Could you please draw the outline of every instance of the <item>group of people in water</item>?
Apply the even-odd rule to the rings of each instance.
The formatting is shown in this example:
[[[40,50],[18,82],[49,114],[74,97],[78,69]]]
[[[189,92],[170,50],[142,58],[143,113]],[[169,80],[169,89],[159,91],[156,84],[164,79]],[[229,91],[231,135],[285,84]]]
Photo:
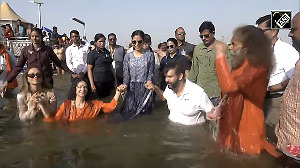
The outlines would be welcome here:
[[[164,58],[159,61],[160,67],[156,67],[157,57],[150,47],[144,49],[144,43],[148,37],[142,30],[135,30],[131,36],[132,50],[127,53],[122,61],[123,78],[117,79],[113,56],[117,50],[114,48],[109,50],[105,48],[106,37],[100,33],[95,35],[95,49],[87,53],[84,44],[80,43],[78,31],[71,31],[70,38],[74,42],[67,53],[68,58],[66,64],[61,63],[51,47],[45,45],[42,40],[42,31],[36,28],[32,30],[31,36],[32,45],[23,48],[22,53],[16,66],[9,71],[1,89],[4,94],[7,88],[16,88],[9,86],[15,79],[27,61],[27,68],[22,77],[23,85],[20,92],[17,96],[19,111],[19,119],[25,121],[40,118],[47,122],[58,121],[63,121],[67,122],[95,118],[102,112],[106,113],[113,112],[117,105],[120,95],[126,93],[119,112],[128,119],[140,114],[151,113],[156,96],[167,103],[170,112],[169,119],[174,122],[190,125],[203,123],[207,120],[217,120],[219,124],[219,131],[217,141],[220,147],[229,149],[235,153],[242,154],[259,154],[265,149],[275,157],[280,157],[285,147],[281,146],[276,149],[274,145],[268,142],[265,135],[264,102],[270,75],[273,68],[273,53],[271,41],[266,35],[266,30],[250,25],[242,26],[235,29],[229,46],[223,42],[214,39],[215,30],[212,22],[204,21],[199,29],[200,37],[204,43],[196,47],[181,41],[187,47],[179,52],[178,39],[169,38],[166,44],[167,52]],[[67,98],[57,111],[56,97],[52,90],[54,82],[50,59],[59,67],[72,75],[72,85]],[[213,81],[205,81],[201,75],[202,70],[208,73],[203,76],[209,76],[210,80],[214,75],[221,92],[217,93],[217,89],[208,90],[197,83],[204,83],[214,85]],[[95,92],[98,98],[109,96],[106,91],[115,89],[115,95],[109,104],[94,98]],[[162,87],[157,74],[157,70],[163,76],[166,86]],[[185,35],[184,28],[178,28],[175,32],[179,36]],[[203,58],[195,53],[207,52],[209,56]],[[109,41],[113,41],[117,35],[109,34]],[[191,48],[195,50],[193,56],[188,52]],[[289,143],[298,145],[299,139]],[[296,83],[290,83],[287,88],[291,88]],[[280,132],[282,122],[276,129]],[[299,123],[295,130],[299,132]],[[294,74],[300,72],[295,72],[300,68],[295,68]],[[3,55],[7,54],[4,48]],[[203,68],[212,68],[207,71]],[[296,111],[300,108],[298,104]],[[197,80],[194,84],[193,79]]]

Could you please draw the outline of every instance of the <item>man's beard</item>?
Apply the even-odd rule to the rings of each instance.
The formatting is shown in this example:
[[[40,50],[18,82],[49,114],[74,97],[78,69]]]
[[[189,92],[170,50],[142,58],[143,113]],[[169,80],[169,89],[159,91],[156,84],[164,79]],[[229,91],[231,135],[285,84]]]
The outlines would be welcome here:
[[[177,92],[178,86],[180,81],[178,79],[173,83],[168,83],[168,88],[175,92]]]
[[[231,65],[232,69],[238,69],[244,62],[246,57],[244,53],[242,53],[242,49],[238,49],[240,50],[234,51],[230,50],[231,58]]]

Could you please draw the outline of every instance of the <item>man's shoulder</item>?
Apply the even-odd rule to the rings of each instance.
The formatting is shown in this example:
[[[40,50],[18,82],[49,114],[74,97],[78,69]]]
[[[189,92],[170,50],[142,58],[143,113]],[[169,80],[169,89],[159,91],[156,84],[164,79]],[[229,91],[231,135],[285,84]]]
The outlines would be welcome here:
[[[185,42],[185,45],[189,47],[194,47],[197,46],[193,44],[188,42]]]
[[[186,80],[186,87],[190,89],[188,90],[191,90],[192,93],[198,94],[200,92],[204,92],[204,89],[198,85],[194,83],[187,79]]]
[[[278,42],[276,42],[274,48],[274,52],[277,60],[277,57],[279,57],[283,59],[286,59],[286,56],[289,55],[289,57],[293,56],[298,58],[299,56],[299,54],[297,50],[291,45],[278,39]]]

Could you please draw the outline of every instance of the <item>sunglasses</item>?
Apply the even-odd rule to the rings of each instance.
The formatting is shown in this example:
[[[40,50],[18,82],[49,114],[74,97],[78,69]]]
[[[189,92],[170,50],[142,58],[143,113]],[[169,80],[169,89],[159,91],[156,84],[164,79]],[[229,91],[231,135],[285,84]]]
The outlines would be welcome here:
[[[110,39],[108,40],[110,41],[115,41],[117,39],[112,38]]]
[[[186,33],[177,33],[177,35],[186,35]]]
[[[27,74],[27,77],[31,78],[38,77],[36,78],[41,78],[43,76],[39,73],[35,74]]]
[[[138,44],[142,44],[143,41],[141,40],[137,41],[136,40],[132,41],[132,44],[135,45],[138,43]]]
[[[207,34],[203,35],[199,35],[200,38],[203,39],[203,37],[207,38],[211,35],[210,34]]]
[[[166,46],[167,49],[174,48],[174,45],[169,45],[171,46]]]

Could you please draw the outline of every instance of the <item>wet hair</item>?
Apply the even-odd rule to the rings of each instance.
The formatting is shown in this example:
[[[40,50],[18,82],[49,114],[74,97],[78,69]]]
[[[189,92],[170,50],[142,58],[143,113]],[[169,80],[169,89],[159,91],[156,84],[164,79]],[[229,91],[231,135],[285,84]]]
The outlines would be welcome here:
[[[94,37],[94,41],[97,42],[100,38],[104,38],[106,41],[106,37],[101,33],[97,33]]]
[[[200,33],[204,31],[206,29],[208,29],[210,33],[215,33],[215,28],[212,22],[210,21],[205,21],[200,25],[199,30]]]
[[[78,84],[78,83],[82,81],[86,83],[87,87],[87,93],[85,97],[85,101],[90,102],[91,102],[93,98],[89,82],[85,79],[76,79],[72,84],[71,89],[69,91],[68,95],[68,99],[73,100],[77,99],[76,98],[76,88]]]
[[[72,33],[73,33],[77,35],[79,35],[79,32],[76,30],[71,30],[70,33],[70,38]]]
[[[135,36],[141,36],[144,42],[145,36],[145,35],[143,31],[141,30],[136,30],[132,33],[131,38],[133,38]]]
[[[110,36],[114,36],[117,37],[116,34],[112,33],[111,33],[109,34],[108,35],[108,39]]]
[[[256,24],[258,25],[264,23],[262,22],[266,22],[266,26],[267,28],[271,28],[271,15],[266,15],[264,16],[263,16],[258,19],[257,18]]]
[[[29,71],[34,68],[38,69],[39,71],[42,75],[42,81],[41,85],[44,90],[51,91],[52,87],[52,85],[46,81],[44,77],[40,68],[36,67],[30,67],[32,68],[27,68],[23,74],[22,78],[23,84],[21,88],[20,93],[26,95],[29,93],[30,93],[30,89],[28,80],[27,76]]]
[[[180,62],[170,62],[172,63],[167,64],[164,70],[164,73],[166,76],[167,72],[168,72],[173,69],[175,70],[175,72],[176,76],[180,76],[178,75],[183,74],[183,77],[185,77],[185,70],[183,68],[183,64],[182,66]]]
[[[259,28],[256,27],[251,25],[246,25],[248,26],[243,26],[239,27],[234,30],[233,35],[238,37],[242,44],[244,49],[246,49],[246,55],[248,59],[250,64],[257,67],[262,66],[266,67],[269,73],[272,71],[274,62],[272,55],[273,53],[270,40],[264,35],[264,31]]]
[[[170,41],[174,43],[176,47],[177,45],[178,47],[178,43],[176,39],[174,38],[170,38],[166,41],[169,42]]]

